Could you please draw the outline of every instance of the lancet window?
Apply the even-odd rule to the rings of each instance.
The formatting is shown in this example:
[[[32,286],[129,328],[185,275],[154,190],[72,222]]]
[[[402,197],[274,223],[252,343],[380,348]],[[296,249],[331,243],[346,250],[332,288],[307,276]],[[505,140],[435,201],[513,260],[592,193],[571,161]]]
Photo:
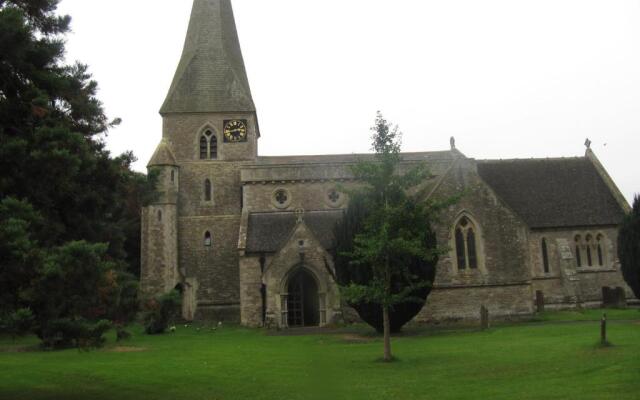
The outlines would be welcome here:
[[[214,160],[218,158],[218,144],[216,135],[210,130],[206,130],[200,137],[200,143],[199,147],[200,157],[201,160]]]
[[[455,243],[455,247],[457,266],[459,270],[472,269],[477,269],[479,264],[478,249],[478,232],[472,221],[464,215],[458,222],[455,227],[454,233]]]

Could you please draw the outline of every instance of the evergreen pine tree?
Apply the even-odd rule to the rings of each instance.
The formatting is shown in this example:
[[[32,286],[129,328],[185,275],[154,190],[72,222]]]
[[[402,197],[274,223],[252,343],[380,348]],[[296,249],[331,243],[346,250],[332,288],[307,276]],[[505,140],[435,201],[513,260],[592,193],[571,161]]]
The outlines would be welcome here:
[[[624,279],[633,291],[636,297],[640,298],[640,195],[636,195],[634,199],[632,210],[624,219],[619,230],[618,239],[618,253],[621,264],[621,267]]]
[[[78,316],[95,319],[105,317],[110,313],[105,303],[114,303],[95,287],[89,291],[82,281],[64,287],[71,291],[63,295],[72,298],[82,292],[88,296],[81,304],[92,303],[92,307],[68,308],[63,298],[47,301],[48,293],[36,290],[35,285],[53,282],[45,274],[57,269],[65,272],[60,276],[76,280],[83,279],[77,273],[88,271],[77,263],[68,265],[79,269],[75,273],[57,262],[72,249],[78,254],[92,254],[90,268],[99,268],[98,275],[127,269],[134,274],[139,274],[140,206],[152,193],[153,182],[148,182],[145,176],[130,170],[135,157],[129,152],[113,159],[106,149],[104,139],[108,129],[119,123],[118,119],[109,121],[96,95],[97,83],[91,79],[87,66],[79,63],[68,65],[64,63],[64,34],[69,31],[71,17],[55,15],[59,0],[0,0],[0,172],[0,218],[5,225],[0,228],[0,284],[0,317],[13,314],[19,308],[33,308],[43,333],[49,320]],[[89,285],[104,282],[103,277],[88,280]],[[126,274],[120,272],[120,277],[113,277],[113,282],[122,282]]]

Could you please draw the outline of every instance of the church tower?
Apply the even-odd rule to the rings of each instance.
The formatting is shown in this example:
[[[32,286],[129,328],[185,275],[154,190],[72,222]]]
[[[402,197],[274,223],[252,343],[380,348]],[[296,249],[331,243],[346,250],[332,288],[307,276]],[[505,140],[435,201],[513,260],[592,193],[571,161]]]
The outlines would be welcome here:
[[[172,173],[176,190],[175,203],[166,202],[164,198],[146,208],[143,212],[147,216],[162,203],[176,207],[175,238],[170,234],[172,221],[163,218],[164,230],[153,230],[143,226],[143,249],[142,281],[143,291],[148,295],[161,293],[176,286],[183,291],[183,316],[187,318],[239,321],[239,304],[238,237],[243,205],[243,192],[240,180],[240,168],[256,163],[259,133],[257,117],[244,65],[230,0],[194,0],[190,22],[181,58],[167,96],[160,110],[163,121],[163,138],[157,152],[171,155],[175,161],[163,161],[159,191],[167,182],[163,176]],[[176,254],[177,266],[175,274],[160,272],[170,267],[166,259],[158,256],[158,247],[144,245],[151,242],[160,243],[164,249],[173,247],[174,253],[166,249],[165,254]]]

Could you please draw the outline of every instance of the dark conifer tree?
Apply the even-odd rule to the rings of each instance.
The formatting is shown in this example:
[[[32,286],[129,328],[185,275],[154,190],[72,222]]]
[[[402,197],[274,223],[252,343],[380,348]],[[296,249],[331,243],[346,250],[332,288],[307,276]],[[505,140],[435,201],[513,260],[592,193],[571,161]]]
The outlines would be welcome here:
[[[69,312],[90,320],[107,316],[109,307],[101,303],[114,302],[105,298],[105,293],[121,293],[114,289],[104,289],[126,276],[108,278],[100,275],[113,270],[139,274],[139,210],[142,203],[152,196],[153,183],[148,182],[145,176],[132,171],[133,154],[129,153],[113,158],[106,149],[104,139],[109,128],[119,123],[118,118],[110,122],[96,96],[97,84],[91,77],[87,66],[79,63],[68,65],[64,63],[64,34],[68,32],[71,18],[55,14],[59,0],[0,0],[0,222],[8,224],[0,228],[0,255],[8,255],[0,260],[0,287],[3,291],[0,307],[0,319],[21,307],[30,307],[38,314],[36,320],[43,324],[52,319],[65,319]],[[87,275],[87,284],[102,285],[91,289],[82,284],[70,285],[64,279],[82,279],[76,272],[88,273],[89,269],[69,270],[63,254],[87,255],[92,264],[77,268],[98,268],[97,275]],[[76,288],[86,295],[94,293],[95,297],[77,302],[83,309],[67,307],[64,296],[73,297],[74,293],[60,294],[60,298],[46,298],[50,294],[40,292],[33,286],[49,287],[58,281],[67,291]],[[46,275],[45,272],[59,271],[59,276]],[[60,291],[50,290],[51,297]]]
[[[618,253],[624,279],[633,291],[636,297],[640,298],[640,195],[636,195],[634,199],[632,211],[626,216],[621,225],[618,236]]]

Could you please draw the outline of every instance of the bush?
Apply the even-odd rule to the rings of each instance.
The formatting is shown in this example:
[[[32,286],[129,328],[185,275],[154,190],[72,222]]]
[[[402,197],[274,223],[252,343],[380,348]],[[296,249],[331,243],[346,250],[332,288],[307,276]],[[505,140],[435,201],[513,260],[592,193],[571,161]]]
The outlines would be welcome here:
[[[381,303],[361,300],[357,301],[351,300],[349,290],[353,290],[349,284],[370,285],[374,277],[371,266],[363,263],[354,263],[349,253],[353,252],[356,236],[363,231],[365,221],[370,212],[363,201],[357,197],[353,197],[343,219],[334,227],[335,243],[334,254],[336,277],[336,281],[340,286],[347,304],[357,312],[361,319],[379,332],[383,333],[383,315]],[[403,276],[394,275],[391,280],[391,292],[393,296],[404,291],[411,286],[415,286],[414,290],[404,294],[403,299],[392,306],[389,313],[390,325],[390,331],[394,333],[399,332],[403,326],[415,317],[423,308],[427,298],[432,289],[432,285],[422,284],[434,282],[436,273],[437,255],[429,260],[403,255],[395,255],[394,262],[407,268]],[[424,220],[414,234],[424,238],[424,242],[428,248],[437,249],[437,243],[435,234],[428,221]],[[406,226],[412,226],[411,221],[407,221]]]
[[[175,318],[177,316],[180,309],[181,299],[179,292],[174,290],[166,294],[150,300],[145,304],[144,324],[146,334],[160,334],[164,333]]]
[[[23,336],[30,332],[34,325],[34,316],[31,310],[26,308],[22,308],[8,315],[0,320],[0,332],[6,333],[12,336],[12,338]]]
[[[103,335],[113,326],[109,320],[101,320],[94,323],[81,319],[75,319],[63,318],[55,320],[49,322],[46,329],[42,331],[41,336],[44,346],[48,348],[61,348],[76,347],[85,349],[101,347],[106,340]]]

